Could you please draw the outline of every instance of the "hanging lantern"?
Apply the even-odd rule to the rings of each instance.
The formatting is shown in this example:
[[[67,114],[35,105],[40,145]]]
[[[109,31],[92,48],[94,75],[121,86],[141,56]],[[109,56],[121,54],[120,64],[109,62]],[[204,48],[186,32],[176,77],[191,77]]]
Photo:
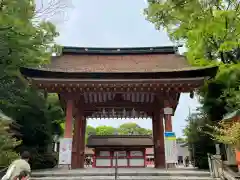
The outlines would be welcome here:
[[[115,114],[114,107],[112,110],[112,116],[116,115]]]
[[[123,112],[123,117],[126,117],[126,109],[124,107]]]
[[[134,108],[132,110],[132,117],[135,118],[136,114],[136,112]]]
[[[105,108],[103,108],[102,113],[102,118],[106,118],[106,112]]]

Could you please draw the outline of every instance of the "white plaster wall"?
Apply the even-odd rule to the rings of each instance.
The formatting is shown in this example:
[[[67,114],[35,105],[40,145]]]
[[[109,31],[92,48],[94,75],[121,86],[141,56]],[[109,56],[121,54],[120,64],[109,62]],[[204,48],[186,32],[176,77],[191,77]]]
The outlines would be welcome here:
[[[130,159],[129,161],[129,165],[132,166],[144,166],[144,161],[146,161],[142,158],[143,159],[138,158],[140,159]]]
[[[183,158],[183,162],[186,156],[189,156],[190,158],[190,153],[188,149],[188,146],[181,147],[182,143],[180,144],[181,143],[177,143],[177,157],[180,156],[184,157]]]
[[[128,161],[127,158],[123,158],[125,159],[118,159],[117,164],[118,162],[118,166],[127,166],[128,165]],[[113,159],[113,164],[115,167],[116,163],[116,159]]]
[[[100,158],[102,159],[98,158],[96,160],[96,166],[109,166],[110,168],[111,164],[111,159],[104,159]]]

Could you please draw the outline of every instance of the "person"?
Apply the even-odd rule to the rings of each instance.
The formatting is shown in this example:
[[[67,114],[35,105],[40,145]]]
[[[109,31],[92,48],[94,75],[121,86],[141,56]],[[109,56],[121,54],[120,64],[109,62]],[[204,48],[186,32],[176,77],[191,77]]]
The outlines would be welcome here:
[[[12,163],[9,167],[6,173],[3,177],[2,180],[17,180],[26,179],[30,176],[31,170],[30,166],[28,162],[30,158],[30,153],[28,151],[24,151],[21,155],[21,159],[18,159],[12,162]]]
[[[185,167],[188,167],[189,165],[189,157],[187,155],[185,158]]]

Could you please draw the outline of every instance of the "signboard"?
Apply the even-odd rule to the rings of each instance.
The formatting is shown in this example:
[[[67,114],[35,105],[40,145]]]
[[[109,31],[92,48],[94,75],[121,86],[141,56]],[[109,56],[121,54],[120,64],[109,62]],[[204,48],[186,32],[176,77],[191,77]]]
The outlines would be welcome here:
[[[165,141],[165,155],[166,163],[177,163],[177,151],[176,136],[174,132],[166,132],[164,133]]]
[[[110,151],[100,151],[99,155],[105,157],[109,157],[110,155]]]
[[[167,115],[172,115],[173,113],[173,109],[168,107],[166,108],[164,108],[164,114]]]
[[[70,165],[71,163],[72,146],[72,138],[62,138],[61,140],[60,138],[60,142],[59,157],[59,165]]]
[[[114,156],[117,156],[117,152],[118,153],[118,157],[122,156],[121,157],[125,156],[123,157],[127,156],[127,155],[126,151],[114,151]]]
[[[143,152],[141,151],[130,151],[130,156],[141,156],[142,157],[143,156]]]

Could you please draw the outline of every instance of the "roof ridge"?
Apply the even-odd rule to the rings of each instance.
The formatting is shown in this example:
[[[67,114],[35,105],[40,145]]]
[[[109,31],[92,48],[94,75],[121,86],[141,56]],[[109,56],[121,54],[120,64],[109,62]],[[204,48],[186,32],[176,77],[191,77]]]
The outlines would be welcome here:
[[[95,54],[102,55],[106,55],[104,54],[110,55],[114,55],[133,54],[174,54],[178,52],[178,47],[180,46],[163,46],[143,47],[80,47],[65,46],[62,50],[62,54],[80,54],[97,55]]]

